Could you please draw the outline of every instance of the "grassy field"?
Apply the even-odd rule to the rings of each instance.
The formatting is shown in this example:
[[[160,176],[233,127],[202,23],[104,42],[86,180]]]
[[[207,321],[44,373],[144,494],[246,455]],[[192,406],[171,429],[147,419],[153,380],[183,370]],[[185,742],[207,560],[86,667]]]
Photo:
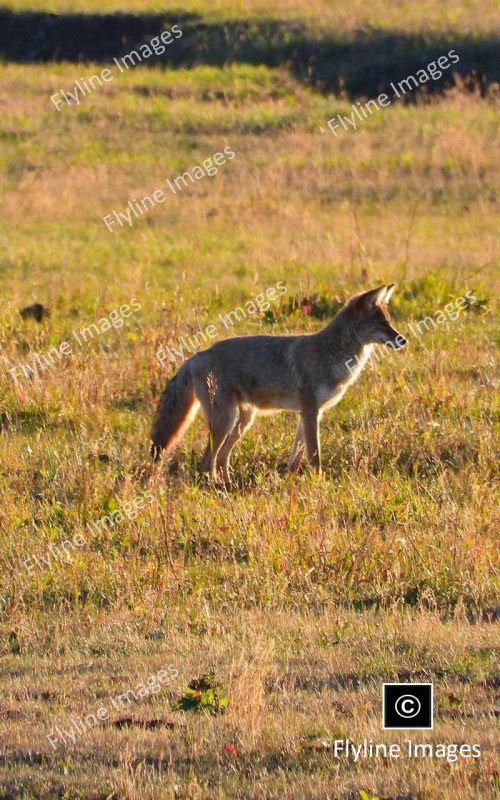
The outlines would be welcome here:
[[[413,0],[404,0],[391,6],[380,0],[367,4],[359,0],[353,0],[348,6],[344,3],[333,4],[327,0],[313,0],[307,3],[302,0],[276,0],[272,4],[267,0],[215,0],[209,3],[205,0],[185,0],[181,3],[167,2],[160,0],[3,0],[2,7],[16,12],[31,11],[58,13],[149,13],[190,14],[197,15],[207,20],[284,19],[331,29],[351,29],[366,26],[382,29],[412,31],[449,31],[477,34],[483,32],[489,34],[498,27],[498,10],[494,0],[480,0],[476,3],[451,0],[444,5],[432,0],[417,5]]]
[[[497,385],[498,131],[497,95],[484,43],[499,18],[494,3],[401,4],[193,1],[181,6],[209,25],[280,20],[327,37],[354,32],[445,36],[453,43],[466,36],[469,62],[481,50],[487,78],[458,75],[437,93],[417,93],[406,105],[396,101],[349,131],[329,132],[327,120],[353,112],[350,92],[325,90],[288,59],[272,65],[270,40],[261,61],[218,51],[211,63],[137,65],[58,113],[50,97],[101,71],[108,62],[6,57],[0,68],[0,278],[0,799],[23,800],[129,798],[353,800],[366,796],[404,800],[492,799],[498,795],[495,731],[498,645]],[[317,331],[352,293],[387,282],[399,283],[391,305],[396,327],[411,340],[407,350],[382,355],[322,423],[323,475],[284,473],[296,421],[288,414],[259,419],[233,456],[234,484],[225,491],[208,486],[196,470],[206,431],[197,419],[170,463],[154,468],[149,459],[149,431],[159,393],[181,363],[160,365],[155,353],[214,325],[217,340],[233,334]],[[433,681],[435,696],[434,731],[381,731],[383,681]],[[482,758],[351,761],[335,758],[332,741],[347,737],[354,741],[480,744]],[[210,159],[228,146],[236,157],[127,224],[108,230],[103,219]],[[3,2],[13,17],[23,11],[164,13],[164,3],[127,1],[80,2]],[[216,693],[202,714],[178,706],[190,683],[208,674]],[[288,291],[271,306],[228,325],[226,315],[281,282]],[[148,689],[121,704],[112,700],[169,667],[173,670],[158,692]],[[356,102],[363,102],[379,78],[355,74]],[[20,317],[19,309],[38,301],[51,311],[41,322]],[[444,310],[468,293],[476,300],[456,315]],[[406,64],[395,64],[394,81],[407,77]],[[418,326],[442,311],[447,320]]]

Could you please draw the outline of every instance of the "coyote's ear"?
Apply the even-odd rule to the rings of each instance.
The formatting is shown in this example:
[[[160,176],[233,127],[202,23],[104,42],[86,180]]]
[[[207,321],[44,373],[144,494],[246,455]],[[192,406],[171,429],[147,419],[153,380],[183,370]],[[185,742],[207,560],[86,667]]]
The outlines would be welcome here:
[[[388,303],[395,289],[396,284],[391,284],[386,287],[386,292],[384,297],[383,300],[384,303]]]
[[[355,299],[357,304],[361,305],[366,307],[375,305],[379,305],[383,302],[387,287],[385,285],[375,289],[365,292],[359,295]]]
[[[387,287],[385,285],[354,296],[348,301],[348,306],[352,315],[356,316],[368,313],[374,306],[379,305],[383,302],[386,292]]]

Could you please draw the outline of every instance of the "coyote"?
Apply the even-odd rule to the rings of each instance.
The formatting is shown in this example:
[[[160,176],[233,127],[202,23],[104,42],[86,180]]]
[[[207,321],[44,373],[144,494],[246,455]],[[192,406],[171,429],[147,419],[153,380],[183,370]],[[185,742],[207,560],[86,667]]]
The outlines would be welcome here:
[[[408,341],[392,327],[386,306],[396,285],[390,284],[353,296],[324,329],[314,334],[277,336],[263,335],[230,338],[190,357],[168,384],[159,401],[152,431],[152,454],[156,461],[164,448],[168,453],[177,445],[201,405],[209,428],[209,438],[200,466],[215,482],[220,471],[224,482],[230,482],[229,459],[233,447],[253,423],[257,411],[271,413],[280,410],[294,411],[300,414],[288,467],[291,472],[298,469],[305,449],[310,464],[315,470],[320,471],[320,449],[318,425],[322,412],[339,402],[349,385],[355,381],[366,363],[375,343],[401,349]]]

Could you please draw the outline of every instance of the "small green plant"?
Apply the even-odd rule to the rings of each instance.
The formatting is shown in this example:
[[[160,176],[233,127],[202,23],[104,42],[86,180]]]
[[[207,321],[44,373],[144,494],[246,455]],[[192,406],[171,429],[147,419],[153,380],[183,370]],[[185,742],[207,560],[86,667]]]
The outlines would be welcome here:
[[[227,697],[222,694],[222,685],[215,678],[215,673],[212,671],[191,681],[187,689],[177,705],[176,710],[187,712],[206,712],[212,715],[216,715],[223,714],[228,703]]]
[[[372,796],[363,790],[358,790],[361,798],[361,800],[378,800],[380,799],[376,796]]]

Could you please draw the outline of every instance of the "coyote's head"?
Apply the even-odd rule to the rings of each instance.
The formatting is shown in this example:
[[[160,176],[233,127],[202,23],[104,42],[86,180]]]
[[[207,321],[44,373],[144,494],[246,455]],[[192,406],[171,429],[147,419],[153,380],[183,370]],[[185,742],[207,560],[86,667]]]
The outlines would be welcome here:
[[[362,293],[355,296],[348,302],[345,311],[349,316],[355,328],[356,337],[364,344],[369,344],[373,343],[386,345],[399,350],[408,343],[407,339],[393,328],[387,308],[387,304],[395,288],[395,283]]]

